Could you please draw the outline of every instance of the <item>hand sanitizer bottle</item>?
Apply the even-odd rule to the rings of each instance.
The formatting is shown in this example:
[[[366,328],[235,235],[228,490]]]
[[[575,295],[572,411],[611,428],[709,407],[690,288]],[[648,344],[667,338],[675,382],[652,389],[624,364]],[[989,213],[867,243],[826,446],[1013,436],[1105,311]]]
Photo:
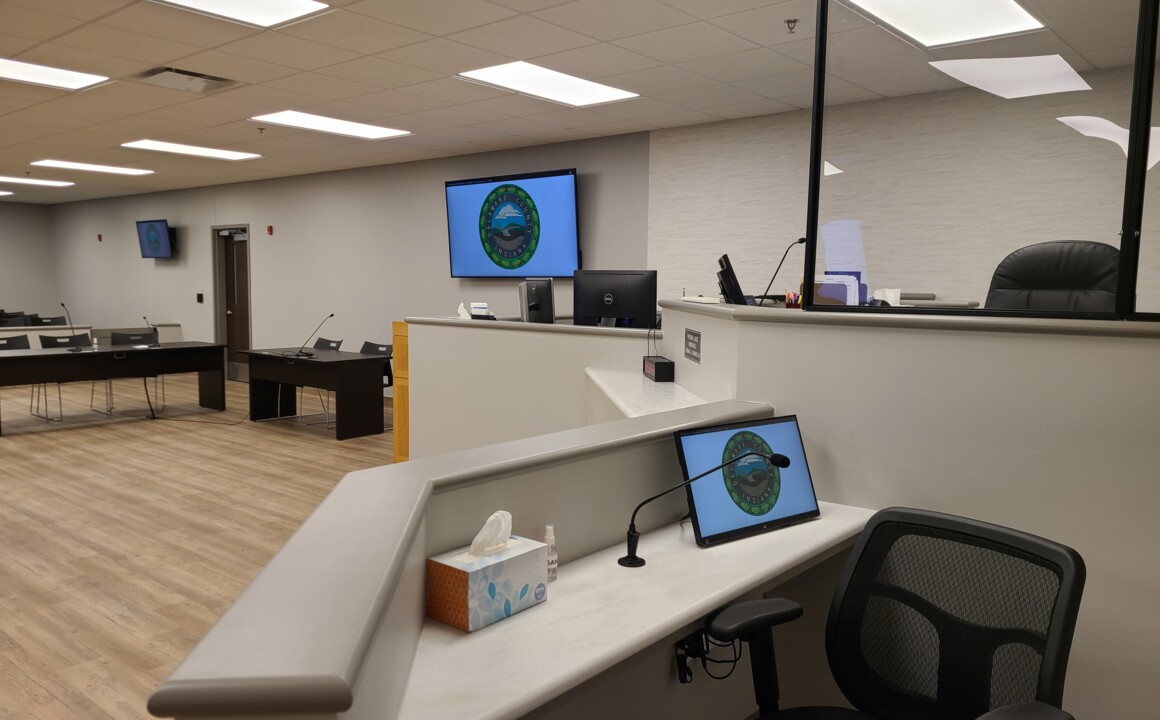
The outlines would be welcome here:
[[[547,578],[549,582],[557,579],[558,562],[558,558],[556,542],[554,532],[554,525],[548,524],[546,528],[544,541],[547,546]]]

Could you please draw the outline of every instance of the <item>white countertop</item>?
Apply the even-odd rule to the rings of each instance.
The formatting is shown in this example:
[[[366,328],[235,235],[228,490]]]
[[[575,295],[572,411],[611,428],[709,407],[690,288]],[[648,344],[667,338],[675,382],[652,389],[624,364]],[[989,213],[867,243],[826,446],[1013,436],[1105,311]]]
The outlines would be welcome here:
[[[595,368],[586,368],[585,372],[588,377],[626,417],[635,417],[704,404],[705,400],[674,382],[655,382],[645,377],[642,371],[618,370]]]
[[[548,585],[548,601],[469,635],[432,621],[425,622],[398,718],[402,720],[498,720],[518,718],[748,592],[792,576],[850,546],[873,512],[865,509],[820,502],[821,516],[815,520],[707,549],[695,546],[691,524],[673,524],[642,536],[638,552],[648,563],[640,568],[624,568],[616,563],[626,550],[621,544],[559,567],[559,579]]]

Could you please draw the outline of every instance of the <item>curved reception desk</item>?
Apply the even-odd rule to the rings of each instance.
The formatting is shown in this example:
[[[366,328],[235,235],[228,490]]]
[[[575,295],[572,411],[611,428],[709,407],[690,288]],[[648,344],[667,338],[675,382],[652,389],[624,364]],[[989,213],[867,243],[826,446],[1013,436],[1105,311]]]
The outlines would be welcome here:
[[[741,718],[754,707],[746,668],[741,667],[730,682],[677,685],[671,644],[720,606],[785,583],[809,568],[838,565],[871,513],[867,510],[822,502],[818,520],[714,548],[697,548],[689,525],[677,521],[686,510],[681,491],[648,506],[638,517],[644,568],[621,568],[627,520],[637,502],[677,483],[681,477],[671,436],[678,429],[772,416],[768,404],[726,400],[540,435],[348,474],[153,695],[148,709],[157,716],[185,718],[374,718],[379,720],[549,718],[638,715],[695,718],[718,712]],[[547,601],[469,635],[424,619],[425,558],[466,545],[493,510],[510,510],[515,534],[540,539],[546,523],[554,523],[559,545],[559,579],[548,584]]]

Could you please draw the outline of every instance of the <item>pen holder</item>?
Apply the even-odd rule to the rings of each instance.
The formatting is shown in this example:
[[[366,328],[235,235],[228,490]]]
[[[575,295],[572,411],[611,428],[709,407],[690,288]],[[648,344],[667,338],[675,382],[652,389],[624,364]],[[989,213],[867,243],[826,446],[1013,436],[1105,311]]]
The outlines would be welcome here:
[[[800,301],[791,301],[787,300],[784,306],[788,309],[793,309],[802,307]]]

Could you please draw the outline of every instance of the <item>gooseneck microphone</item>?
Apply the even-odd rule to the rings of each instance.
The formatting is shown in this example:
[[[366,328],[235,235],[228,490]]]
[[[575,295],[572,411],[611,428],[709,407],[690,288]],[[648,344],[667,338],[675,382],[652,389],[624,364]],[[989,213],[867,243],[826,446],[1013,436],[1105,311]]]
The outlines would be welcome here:
[[[157,330],[157,326],[149,322],[146,316],[143,315],[143,319],[147,327],[153,330]],[[156,341],[149,344],[149,348],[156,348],[160,347],[159,338],[159,334]]]
[[[329,313],[319,324],[302,345],[299,350],[291,355],[291,357],[304,358],[314,357],[316,353],[305,350],[306,346],[314,337],[319,331],[324,323],[329,319],[334,317],[334,313]]]
[[[635,518],[640,509],[647,504],[673,491],[686,486],[723,468],[751,456],[761,457],[769,464],[779,468],[786,468],[790,466],[790,459],[786,456],[778,453],[766,454],[755,452],[748,452],[743,454],[665,490],[641,502],[633,512],[627,534],[627,554],[618,560],[619,564],[626,567],[639,567],[645,565],[645,560],[637,555],[637,549],[640,535],[635,526]]]
[[[68,320],[71,336],[76,336],[75,329],[71,320],[71,315],[67,307],[64,302],[59,303],[66,313],[66,316]],[[74,353],[83,351],[83,348],[77,345],[69,346],[68,352]]]
[[[796,245],[805,243],[807,239],[803,237],[790,243],[787,247],[765,291],[762,295],[757,304],[762,306],[765,299],[765,297],[768,293],[790,250]]]

